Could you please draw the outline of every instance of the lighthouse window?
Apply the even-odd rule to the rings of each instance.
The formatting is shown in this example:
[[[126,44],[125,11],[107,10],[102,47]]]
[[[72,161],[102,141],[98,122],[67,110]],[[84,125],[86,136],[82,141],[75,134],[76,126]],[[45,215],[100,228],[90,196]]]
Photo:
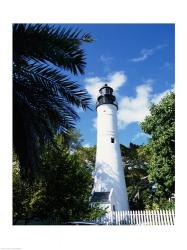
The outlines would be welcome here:
[[[110,89],[105,89],[105,93],[107,94],[110,94]]]
[[[114,143],[114,138],[111,138],[111,143]]]

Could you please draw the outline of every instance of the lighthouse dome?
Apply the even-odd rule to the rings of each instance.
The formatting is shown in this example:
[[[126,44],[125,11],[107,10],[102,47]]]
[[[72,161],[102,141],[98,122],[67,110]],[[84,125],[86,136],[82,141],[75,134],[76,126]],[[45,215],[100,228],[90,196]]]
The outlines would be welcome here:
[[[99,94],[100,93],[97,99],[96,106],[96,108],[101,105],[106,104],[112,104],[116,106],[118,109],[118,105],[116,101],[116,97],[113,94],[113,89],[106,84],[99,90]]]

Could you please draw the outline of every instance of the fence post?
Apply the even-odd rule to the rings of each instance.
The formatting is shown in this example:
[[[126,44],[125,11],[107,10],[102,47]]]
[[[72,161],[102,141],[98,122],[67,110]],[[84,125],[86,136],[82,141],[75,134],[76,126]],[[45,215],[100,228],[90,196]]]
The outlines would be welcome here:
[[[140,225],[142,225],[142,210],[138,211],[140,212],[140,219],[139,222],[140,220]]]
[[[132,215],[133,221],[133,225],[136,225],[136,221],[135,210],[133,210],[132,213],[133,217]]]
[[[134,224],[132,222],[132,211],[127,211],[127,220],[129,225],[130,225]]]
[[[150,225],[149,212],[149,210],[146,210],[146,215],[147,221],[147,225]]]
[[[171,211],[172,216],[173,226],[175,223],[175,215],[174,210]]]
[[[160,225],[164,225],[163,221],[163,217],[162,212],[161,210],[157,210],[158,216],[160,223]]]
[[[120,211],[117,211],[118,223],[119,226],[120,224]]]
[[[174,225],[174,221],[173,212],[172,214],[173,210],[170,210],[170,219],[171,225]]]
[[[166,217],[167,225],[170,225],[169,217],[168,212],[168,210],[166,210]]]
[[[122,223],[124,226],[125,222],[125,211],[122,211]]]
[[[150,211],[152,212],[152,219],[153,225],[156,225],[155,221],[154,210]]]
[[[143,210],[143,225],[147,225],[146,224],[145,211],[146,210]]]
[[[155,225],[153,224],[152,215],[152,210],[149,210],[149,215],[150,221],[150,225]]]
[[[109,224],[110,226],[113,222],[112,215],[112,211],[110,211],[109,216]]]
[[[123,223],[123,220],[122,211],[120,211],[120,225],[124,224]]]
[[[164,225],[167,225],[166,216],[166,211],[162,210],[163,217],[164,223]]]

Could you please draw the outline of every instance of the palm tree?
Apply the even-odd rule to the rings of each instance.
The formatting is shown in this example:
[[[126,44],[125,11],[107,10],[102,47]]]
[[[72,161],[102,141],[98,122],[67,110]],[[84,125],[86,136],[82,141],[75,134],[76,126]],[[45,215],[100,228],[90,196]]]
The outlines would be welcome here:
[[[66,132],[75,125],[75,121],[79,118],[73,106],[84,108],[83,109],[89,108],[89,98],[86,90],[80,88],[79,84],[71,80],[67,75],[67,71],[74,75],[83,74],[85,66],[85,54],[81,46],[83,42],[90,42],[93,40],[89,33],[82,34],[81,30],[68,28],[64,28],[60,25],[34,24],[14,24],[13,27],[13,142],[14,150],[19,159],[21,172],[22,176],[31,177],[35,173],[40,161],[40,153],[43,145],[53,142],[54,133],[60,132]]]

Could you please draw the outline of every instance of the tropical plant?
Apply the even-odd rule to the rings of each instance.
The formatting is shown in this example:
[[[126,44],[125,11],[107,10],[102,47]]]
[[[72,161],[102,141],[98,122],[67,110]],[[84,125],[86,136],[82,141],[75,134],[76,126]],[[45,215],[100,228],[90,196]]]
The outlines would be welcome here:
[[[141,210],[145,209],[147,197],[149,199],[147,194],[151,194],[152,192],[152,186],[153,184],[148,181],[148,164],[149,156],[148,151],[145,156],[145,154],[142,153],[145,151],[146,146],[141,145],[136,145],[132,143],[130,143],[129,147],[123,146],[125,145],[120,145],[121,147],[121,151],[122,157],[124,164],[125,177],[126,181],[128,196],[129,205],[131,210]]]
[[[43,145],[52,142],[55,133],[60,132],[64,132],[73,127],[76,119],[78,119],[78,115],[73,106],[76,106],[85,109],[89,107],[89,98],[86,90],[80,88],[79,84],[71,80],[66,71],[74,75],[83,74],[85,67],[85,55],[84,51],[81,47],[84,42],[89,42],[93,41],[89,33],[82,34],[79,29],[64,28],[60,25],[34,24],[14,24],[13,27],[13,143],[15,152],[19,159],[21,171],[21,175],[27,177],[31,177],[40,163],[40,153]]]
[[[14,223],[19,224],[23,220],[27,223],[33,224],[33,219],[38,218],[40,219],[40,224],[50,223],[61,224],[68,221],[79,220],[91,220],[101,216],[106,212],[97,206],[93,207],[90,201],[90,197],[93,186],[93,182],[92,173],[89,166],[86,166],[86,163],[82,161],[77,153],[70,154],[68,148],[62,144],[56,144],[56,146],[51,145],[45,147],[42,156],[43,159],[38,174],[33,183],[30,184],[21,178],[19,168],[14,164],[14,172],[13,179],[14,183],[13,196],[14,201],[13,212]]]
[[[173,199],[175,190],[175,95],[173,91],[164,97],[158,105],[153,105],[150,109],[150,113],[141,124],[142,129],[151,136],[150,140],[147,146],[149,150],[150,154],[149,168],[148,169],[149,181],[154,183],[155,192],[154,197],[154,203],[161,207],[164,202],[165,206],[171,207],[171,203],[166,204]]]
[[[90,174],[91,172],[93,176],[94,175],[95,165],[96,150],[96,146],[91,146],[89,147],[82,147],[77,150],[76,153],[79,159],[85,166],[87,168],[90,170]]]

